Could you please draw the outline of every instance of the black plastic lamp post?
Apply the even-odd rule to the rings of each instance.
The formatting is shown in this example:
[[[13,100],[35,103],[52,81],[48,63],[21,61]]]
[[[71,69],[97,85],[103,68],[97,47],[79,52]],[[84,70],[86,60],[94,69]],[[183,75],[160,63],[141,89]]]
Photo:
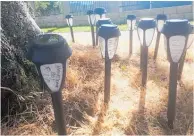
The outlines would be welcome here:
[[[148,47],[151,43],[153,39],[154,34],[156,25],[155,20],[152,18],[142,18],[139,23],[138,26],[137,30],[139,39],[141,44],[141,52],[140,61],[140,65],[142,72],[142,86],[145,86],[147,81],[147,70],[148,54]]]
[[[167,16],[164,14],[158,14],[156,18],[157,24],[157,36],[155,48],[154,55],[154,59],[158,58],[157,57],[159,45],[161,33],[161,31],[166,20],[167,20]]]
[[[92,38],[93,48],[95,45],[95,41],[94,28],[95,20],[95,16],[93,10],[88,10],[87,13],[88,17],[88,21],[91,27],[91,32]]]
[[[98,30],[101,25],[106,24],[112,24],[111,19],[109,18],[101,18],[103,19],[99,19],[96,23],[96,45],[98,45]]]
[[[167,114],[168,122],[168,126],[171,128],[173,128],[173,124],[175,117],[176,100],[177,82],[178,69],[178,65],[186,50],[187,46],[187,42],[188,36],[191,31],[191,27],[188,22],[188,20],[170,19],[172,20],[167,20],[163,27],[162,32],[165,36],[165,47],[166,45],[168,59],[170,63],[170,70],[169,89],[168,107]]]
[[[67,23],[70,28],[72,40],[72,42],[75,42],[74,38],[73,27],[73,15],[66,15],[66,19]]]
[[[62,36],[55,34],[45,34],[43,35],[39,35],[30,43],[30,47],[28,52],[28,56],[30,60],[35,63],[38,70],[42,79],[46,85],[48,89],[50,94],[51,94],[54,111],[55,118],[59,136],[60,135],[66,135],[66,128],[64,114],[64,110],[62,100],[62,94],[61,90],[62,90],[66,75],[66,63],[67,59],[71,56],[72,52],[68,45],[66,41]]]
[[[101,52],[103,58],[105,58],[105,74],[104,91],[104,102],[107,103],[109,102],[110,98],[110,94],[111,76],[111,60],[116,52],[118,44],[119,36],[121,35],[119,30],[117,26],[118,25],[108,24],[103,24],[99,29],[99,44]]]
[[[133,47],[133,32],[136,22],[136,16],[134,15],[128,15],[127,18],[127,22],[129,30],[129,36],[130,34],[129,39],[129,56],[131,56]]]
[[[186,55],[186,51],[185,50],[183,57],[180,62],[179,66],[178,79],[179,80],[180,80],[182,75],[184,64],[185,59]],[[192,27],[192,33],[189,35],[187,43],[187,50],[194,42],[194,25],[190,26]]]

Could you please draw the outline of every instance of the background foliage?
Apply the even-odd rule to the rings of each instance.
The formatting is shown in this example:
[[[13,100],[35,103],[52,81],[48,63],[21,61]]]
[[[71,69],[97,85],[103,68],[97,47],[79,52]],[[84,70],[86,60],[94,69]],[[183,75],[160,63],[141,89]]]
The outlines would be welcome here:
[[[60,2],[58,1],[35,1],[35,7],[36,15],[39,16],[46,16],[54,14],[59,14],[60,12]]]

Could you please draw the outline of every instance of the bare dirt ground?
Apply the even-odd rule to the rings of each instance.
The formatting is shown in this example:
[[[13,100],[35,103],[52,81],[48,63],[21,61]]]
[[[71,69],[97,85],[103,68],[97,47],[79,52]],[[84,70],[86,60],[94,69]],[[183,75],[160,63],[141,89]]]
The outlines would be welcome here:
[[[160,43],[158,57],[156,61],[153,60],[153,55],[155,44],[156,34],[149,49],[148,72],[147,88],[145,89],[141,88],[141,75],[139,63],[140,54],[139,53],[140,44],[135,30],[134,34],[133,55],[129,58],[128,54],[129,50],[128,45],[129,36],[127,31],[121,33],[119,41],[118,49],[112,63],[111,92],[111,98],[108,107],[103,105],[104,77],[104,62],[101,56],[99,47],[92,48],[91,43],[91,34],[88,32],[75,33],[75,39],[76,43],[72,43],[73,54],[70,59],[67,74],[66,89],[63,90],[63,95],[68,134],[77,135],[85,134],[86,135],[193,135],[193,84],[194,74],[193,69],[194,63],[194,47],[192,46],[187,52],[182,79],[178,83],[176,115],[175,125],[173,130],[169,129],[167,125],[167,117],[166,117],[168,97],[169,68],[169,63],[167,60],[162,37]],[[32,121],[25,121],[9,128],[5,126],[2,130],[3,134],[13,134],[22,135],[27,134],[40,135],[57,134],[55,126],[53,123],[54,117],[49,97],[48,99],[48,103],[42,105],[40,109],[41,103],[37,108],[36,114],[32,115],[36,118]],[[61,34],[67,39],[68,43],[71,43],[71,39],[70,34]]]

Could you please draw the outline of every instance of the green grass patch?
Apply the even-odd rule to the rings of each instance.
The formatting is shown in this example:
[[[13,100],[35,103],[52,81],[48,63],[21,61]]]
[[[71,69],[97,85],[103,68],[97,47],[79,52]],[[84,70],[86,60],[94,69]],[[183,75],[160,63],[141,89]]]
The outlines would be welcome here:
[[[70,31],[69,27],[65,26],[67,27],[54,27],[42,28],[40,29],[44,32],[55,32],[60,33],[69,32]],[[90,31],[90,26],[77,26],[73,27],[74,32],[86,32]]]
[[[69,32],[70,31],[68,26],[64,27],[54,27],[42,28],[40,29],[44,32],[51,32],[62,33]],[[74,26],[73,28],[74,32],[90,32],[91,30],[90,26]],[[122,31],[127,31],[128,29],[128,28],[127,24],[121,24],[123,25],[118,25],[118,26],[121,32]],[[194,25],[194,21],[190,21],[191,24]]]
[[[69,32],[70,31],[69,27],[65,26],[67,27],[54,27],[42,28],[40,29],[44,32],[49,32],[62,33]],[[73,28],[74,32],[90,32],[91,30],[90,26],[74,26]],[[127,25],[125,24],[123,25],[118,25],[118,26],[121,31],[125,31],[128,30],[127,27]]]
[[[190,21],[190,24],[194,25],[194,21]]]

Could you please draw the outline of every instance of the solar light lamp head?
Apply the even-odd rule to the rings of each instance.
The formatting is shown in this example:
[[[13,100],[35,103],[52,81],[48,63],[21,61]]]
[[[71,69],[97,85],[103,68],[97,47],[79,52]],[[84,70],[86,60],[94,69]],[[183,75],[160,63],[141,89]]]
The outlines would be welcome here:
[[[151,43],[153,39],[155,30],[156,24],[155,20],[152,18],[144,18],[140,19],[137,29],[139,39],[142,46],[149,46]]]
[[[30,44],[30,48],[28,53],[33,63],[35,63],[38,70],[42,78],[49,89],[51,93],[59,91],[63,82],[65,76],[64,75],[66,72],[66,63],[67,59],[71,56],[72,52],[68,45],[66,41],[61,35],[55,34],[43,34],[39,35],[32,40]]]
[[[73,15],[69,15],[71,14],[67,15],[66,14],[66,18],[65,16],[68,26],[73,26]]]
[[[188,37],[191,32],[191,26],[189,24],[188,20],[176,19],[169,19],[171,20],[166,20],[166,23],[165,23],[163,28],[161,32],[165,35],[165,45],[167,53],[168,59],[171,62],[179,63],[183,55],[184,51],[186,51],[186,45]]]
[[[90,25],[94,25],[95,23],[95,15],[93,11],[94,10],[88,10],[87,13],[88,17],[88,21]]]
[[[160,32],[161,32],[161,31],[166,20],[167,20],[167,16],[164,14],[158,14],[156,18],[157,22],[157,31]]]
[[[127,18],[127,22],[129,30],[134,30],[136,22],[136,16],[134,15],[128,15]]]
[[[98,33],[99,35],[99,42],[101,53],[103,58],[107,59],[111,59],[115,56],[114,55],[116,52],[118,44],[119,36],[121,35],[120,31],[117,26],[118,25],[108,24],[103,24],[99,29]],[[106,56],[107,53],[107,58]]]

